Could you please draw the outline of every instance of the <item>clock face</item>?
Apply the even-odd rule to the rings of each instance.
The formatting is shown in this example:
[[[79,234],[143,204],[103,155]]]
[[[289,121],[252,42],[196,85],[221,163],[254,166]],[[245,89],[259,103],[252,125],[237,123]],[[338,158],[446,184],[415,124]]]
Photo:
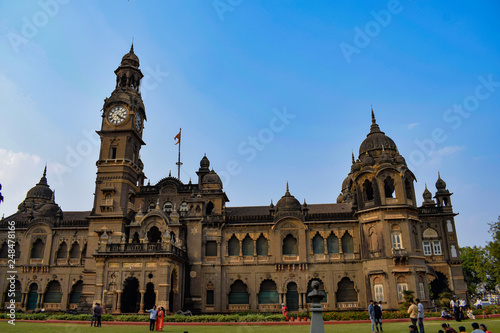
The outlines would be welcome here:
[[[122,106],[114,106],[108,113],[108,114],[107,118],[110,123],[114,125],[118,125],[124,122],[127,117],[127,113],[128,113],[126,108]]]
[[[137,111],[135,114],[135,122],[136,128],[139,132],[141,130],[142,126],[141,126],[142,124],[142,120],[141,116]]]

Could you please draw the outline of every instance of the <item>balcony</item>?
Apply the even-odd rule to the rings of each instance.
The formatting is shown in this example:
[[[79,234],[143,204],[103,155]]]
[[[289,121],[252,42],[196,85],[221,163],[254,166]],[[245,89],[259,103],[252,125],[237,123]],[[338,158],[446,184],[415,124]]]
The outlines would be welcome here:
[[[187,254],[185,251],[171,244],[165,243],[117,243],[113,244],[106,244],[106,247],[104,251],[100,250],[97,254],[123,254],[127,255],[132,254],[142,254],[146,255],[155,254],[166,254],[173,255],[186,260],[188,259]]]

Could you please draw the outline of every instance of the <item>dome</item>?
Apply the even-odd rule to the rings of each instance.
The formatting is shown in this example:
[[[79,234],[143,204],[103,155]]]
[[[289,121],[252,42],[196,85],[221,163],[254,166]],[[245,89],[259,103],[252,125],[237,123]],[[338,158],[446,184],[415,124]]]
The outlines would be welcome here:
[[[200,168],[204,169],[208,169],[210,165],[210,162],[206,156],[205,154],[204,157],[201,159],[200,164]]]
[[[130,53],[125,54],[122,59],[121,64],[122,66],[127,65],[129,65],[135,67],[139,67],[139,58],[135,55],[133,47],[133,43],[129,52]]]
[[[204,184],[218,184],[222,186],[222,182],[220,178],[214,170],[211,170],[208,174],[203,177],[202,182]]]
[[[431,192],[427,189],[427,186],[425,186],[425,189],[422,196],[425,201],[432,200],[432,196]]]
[[[385,133],[381,131],[377,123],[376,122],[374,114],[372,109],[372,124],[370,130],[370,132],[360,146],[359,151],[359,157],[367,152],[375,150],[383,150],[381,149],[388,150],[386,149],[397,151],[397,147],[393,140],[389,137],[385,135]]]
[[[406,162],[403,156],[398,154],[399,155],[396,155],[395,159],[397,163],[401,164],[406,165]]]
[[[345,189],[349,190],[350,188],[350,183],[351,177],[349,176],[347,176],[344,180],[342,184],[342,190],[346,190]]]
[[[299,201],[293,196],[290,193],[288,187],[288,182],[285,195],[277,202],[276,207],[278,212],[285,211],[300,211],[301,209],[301,205]]]
[[[43,175],[40,180],[39,183],[29,190],[27,193],[26,199],[42,199],[51,200],[53,195],[52,191],[49,187],[47,183],[46,174],[46,167],[45,167]]]
[[[439,172],[438,173],[438,180],[437,180],[435,185],[438,192],[446,192],[446,185],[445,181],[441,179]]]

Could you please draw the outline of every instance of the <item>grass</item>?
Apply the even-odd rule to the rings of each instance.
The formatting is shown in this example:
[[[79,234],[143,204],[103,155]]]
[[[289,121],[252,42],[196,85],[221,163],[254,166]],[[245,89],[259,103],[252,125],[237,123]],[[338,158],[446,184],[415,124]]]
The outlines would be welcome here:
[[[45,333],[54,333],[58,332],[71,333],[98,332],[106,333],[115,332],[123,333],[134,332],[149,332],[149,327],[147,322],[140,326],[132,325],[108,325],[104,322],[102,328],[94,328],[87,325],[80,324],[62,323],[58,324],[35,322],[17,322],[15,326],[8,324],[5,320],[0,323],[0,332],[22,332]],[[296,325],[276,326],[256,326],[243,324],[232,326],[164,326],[164,332],[215,333],[223,332],[234,333],[264,333],[282,332],[288,330],[293,330],[293,333],[304,333],[309,332],[310,328],[308,325],[300,326]],[[364,324],[345,324],[325,325],[325,332],[345,333],[360,332],[370,332],[370,323]],[[408,332],[409,321],[400,323],[396,322],[392,323],[386,323],[383,325],[384,333],[395,333]],[[478,323],[484,323],[491,332],[500,332],[500,319],[487,319],[485,320],[477,320]],[[425,328],[426,332],[437,332],[441,327],[442,321],[425,321]],[[458,326],[465,326],[468,333],[472,331],[471,327],[472,320],[459,323],[452,321],[447,322],[458,331]]]

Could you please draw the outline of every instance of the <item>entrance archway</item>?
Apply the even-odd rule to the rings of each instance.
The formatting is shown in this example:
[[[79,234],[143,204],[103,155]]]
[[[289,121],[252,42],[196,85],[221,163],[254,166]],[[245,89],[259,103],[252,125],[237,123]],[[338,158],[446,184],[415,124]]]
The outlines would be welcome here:
[[[27,310],[34,310],[37,308],[38,294],[38,286],[36,283],[32,283],[34,284],[31,284],[28,295],[27,308]]]
[[[287,284],[287,289],[286,298],[287,304],[286,304],[289,311],[298,311],[299,309],[299,297],[297,289],[297,285],[295,282],[291,282]]]
[[[148,242],[151,243],[156,243],[160,241],[161,239],[161,233],[158,228],[159,227],[154,226],[152,227],[151,227],[147,233]]]
[[[139,311],[140,299],[140,295],[138,290],[139,288],[139,283],[136,277],[129,277],[124,281],[124,285],[123,292],[121,296],[121,309],[122,313],[136,313]]]
[[[156,302],[156,296],[154,288],[154,284],[150,282],[146,286],[146,291],[144,297],[144,307],[146,309],[144,310],[153,308]]]
[[[431,298],[434,299],[438,299],[440,294],[444,292],[449,292],[451,291],[449,287],[448,280],[445,274],[442,273],[438,271],[435,272],[437,276],[430,284],[430,288]]]

